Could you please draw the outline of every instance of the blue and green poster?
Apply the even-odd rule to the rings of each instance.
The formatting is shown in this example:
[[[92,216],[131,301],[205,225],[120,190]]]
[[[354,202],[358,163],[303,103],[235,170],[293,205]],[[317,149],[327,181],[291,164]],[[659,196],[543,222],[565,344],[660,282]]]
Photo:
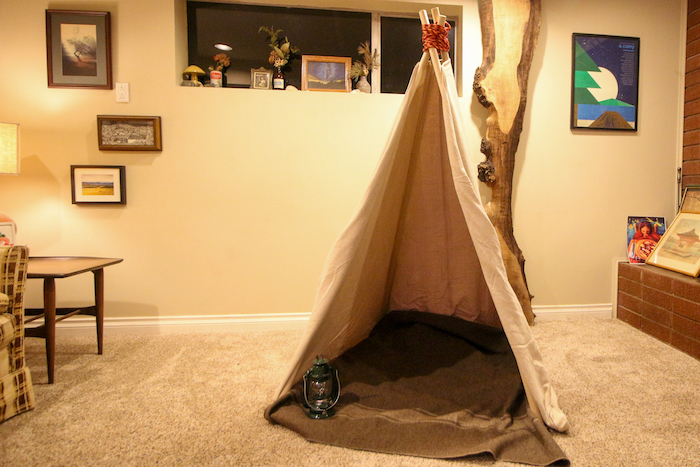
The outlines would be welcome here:
[[[573,38],[572,105],[571,112],[571,129],[591,129],[636,131],[638,126],[638,106],[639,38],[582,34],[574,33]]]

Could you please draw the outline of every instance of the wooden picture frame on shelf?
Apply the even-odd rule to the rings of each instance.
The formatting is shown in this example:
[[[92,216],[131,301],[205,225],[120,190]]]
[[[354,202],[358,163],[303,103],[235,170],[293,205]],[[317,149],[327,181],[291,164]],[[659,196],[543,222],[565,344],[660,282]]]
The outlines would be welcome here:
[[[126,204],[126,191],[125,166],[89,165],[71,165],[71,182],[72,204]]]
[[[680,212],[700,213],[700,185],[689,185],[684,188],[682,199],[680,204],[679,211]]]
[[[272,89],[272,71],[263,67],[256,69],[251,69],[251,83],[250,85],[251,89],[266,89],[264,90]]]
[[[661,238],[646,262],[650,264],[694,277],[698,277],[700,273],[700,221],[700,213],[688,213],[680,212]]]
[[[47,52],[48,87],[69,88],[113,89],[111,45],[111,27],[110,12],[58,10],[46,10],[46,30]]]
[[[351,79],[349,76],[351,65],[351,57],[346,57],[302,55],[302,90],[334,92],[350,92],[352,89]]]
[[[98,146],[100,150],[111,151],[162,151],[161,116],[131,116],[97,115],[97,124]]]

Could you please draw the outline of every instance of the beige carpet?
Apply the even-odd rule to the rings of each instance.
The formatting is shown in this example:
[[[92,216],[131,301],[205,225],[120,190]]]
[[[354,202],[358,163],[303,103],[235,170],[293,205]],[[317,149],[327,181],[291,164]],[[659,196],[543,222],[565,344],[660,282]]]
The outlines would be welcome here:
[[[378,454],[309,443],[288,429],[271,425],[263,418],[263,410],[271,401],[297,343],[300,331],[150,336],[106,336],[104,355],[98,357],[93,339],[59,337],[55,385],[47,385],[43,340],[28,339],[28,361],[34,378],[38,408],[0,424],[0,466],[314,466],[491,466],[516,465],[493,461],[488,456],[450,461]],[[533,329],[572,427],[569,433],[554,438],[576,466],[686,467],[700,465],[700,362],[618,321],[587,319],[538,323]]]

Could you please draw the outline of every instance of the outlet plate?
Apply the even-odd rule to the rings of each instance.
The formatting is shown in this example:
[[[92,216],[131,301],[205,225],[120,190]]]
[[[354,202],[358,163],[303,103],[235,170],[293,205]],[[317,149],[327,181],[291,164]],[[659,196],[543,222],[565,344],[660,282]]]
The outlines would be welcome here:
[[[129,83],[116,83],[116,102],[121,103],[128,103],[130,99],[129,96]]]

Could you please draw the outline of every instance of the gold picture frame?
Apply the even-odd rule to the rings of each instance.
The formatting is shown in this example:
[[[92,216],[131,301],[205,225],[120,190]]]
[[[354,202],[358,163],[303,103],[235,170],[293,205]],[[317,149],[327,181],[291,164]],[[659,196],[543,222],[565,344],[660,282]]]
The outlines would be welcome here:
[[[646,262],[650,264],[694,277],[698,277],[700,273],[700,229],[700,213],[694,213],[680,212],[661,238]]]
[[[350,92],[352,88],[351,81],[349,74],[351,66],[351,58],[347,57],[302,55],[302,90],[333,92]]]
[[[680,206],[679,211],[682,212],[700,213],[700,186],[696,185],[689,185],[684,188],[683,195]]]

